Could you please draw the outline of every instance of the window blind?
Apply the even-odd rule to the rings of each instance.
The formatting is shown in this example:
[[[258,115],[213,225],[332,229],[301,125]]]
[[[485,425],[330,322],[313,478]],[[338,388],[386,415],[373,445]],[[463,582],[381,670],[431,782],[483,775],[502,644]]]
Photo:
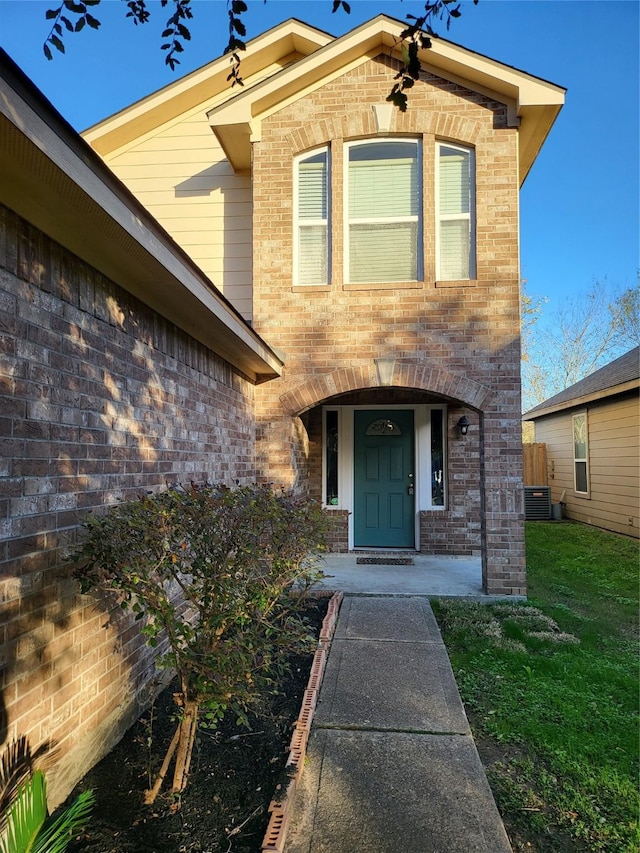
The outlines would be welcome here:
[[[439,196],[438,200],[439,232],[438,277],[442,280],[467,279],[471,277],[472,251],[471,217],[473,196],[472,157],[471,151],[439,145]]]
[[[440,151],[440,211],[441,215],[470,213],[470,152],[441,146]]]
[[[297,197],[297,261],[296,280],[298,284],[327,284],[329,271],[328,258],[329,251],[328,212],[329,183],[328,178],[328,152],[324,150],[316,153],[298,162],[297,177],[298,184]]]
[[[470,275],[470,241],[469,220],[456,220],[442,221],[440,228],[440,278],[444,281],[467,279]]]
[[[327,255],[327,230],[326,225],[314,225],[310,226],[299,226],[299,257],[298,284],[325,284],[328,280]]]
[[[417,222],[404,223],[368,224],[351,225],[349,231],[349,280],[354,283],[407,281],[415,281],[417,277]]]
[[[420,200],[417,145],[412,142],[387,141],[350,146],[349,151],[348,178],[348,280],[353,283],[407,281],[417,280],[418,274],[418,226]]]
[[[326,155],[323,155],[323,161],[317,161],[317,155],[310,160],[302,161],[299,165],[299,201],[298,214],[301,219],[327,219],[327,182]]]

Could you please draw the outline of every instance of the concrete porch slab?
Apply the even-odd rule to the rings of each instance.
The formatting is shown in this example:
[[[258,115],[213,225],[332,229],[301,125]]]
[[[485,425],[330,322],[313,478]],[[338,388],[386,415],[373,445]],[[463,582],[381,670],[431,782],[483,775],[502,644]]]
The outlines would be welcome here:
[[[413,559],[413,565],[408,566],[388,565],[357,565],[358,551],[346,554],[323,554],[320,566],[327,577],[317,584],[318,589],[340,590],[349,595],[379,595],[449,597],[447,596],[476,597],[483,596],[481,558],[441,557],[412,553],[406,554]]]

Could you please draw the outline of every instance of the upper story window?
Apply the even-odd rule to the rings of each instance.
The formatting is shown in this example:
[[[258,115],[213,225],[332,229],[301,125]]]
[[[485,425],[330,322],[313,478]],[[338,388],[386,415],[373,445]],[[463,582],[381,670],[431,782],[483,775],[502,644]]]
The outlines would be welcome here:
[[[344,280],[347,284],[378,284],[421,281],[424,275],[423,234],[422,141],[417,139],[377,139],[346,143],[344,169],[344,195],[338,201],[345,211],[343,236]],[[442,141],[436,143],[436,172],[435,197],[426,199],[428,228],[435,229],[436,277],[440,282],[475,279],[475,166],[473,149]],[[294,219],[294,285],[328,285],[330,280],[331,242],[330,148],[326,147],[300,155],[295,162]]]
[[[345,238],[345,280],[350,283],[363,283],[415,281],[422,277],[421,237],[421,207],[420,152],[417,140],[378,140],[354,143],[346,145]]]
[[[475,192],[474,159],[472,150],[447,143],[440,142],[437,146],[437,279],[442,281],[470,279],[475,277],[475,231],[474,212]]]
[[[329,152],[327,148],[302,156],[296,160],[295,224],[296,232],[294,266],[296,283],[302,285],[320,285],[327,284],[329,280],[329,230],[328,226],[329,214]]]

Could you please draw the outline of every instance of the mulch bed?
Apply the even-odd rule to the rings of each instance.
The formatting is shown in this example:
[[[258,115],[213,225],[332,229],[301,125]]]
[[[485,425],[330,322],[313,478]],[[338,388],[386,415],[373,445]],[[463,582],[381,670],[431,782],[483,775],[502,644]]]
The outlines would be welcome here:
[[[96,800],[92,816],[84,832],[70,843],[67,853],[205,853],[259,853],[268,823],[268,806],[279,786],[286,787],[286,762],[292,733],[308,681],[313,654],[292,657],[290,674],[275,696],[265,695],[257,712],[249,716],[251,728],[237,727],[234,715],[226,717],[214,732],[200,730],[192,761],[190,779],[178,812],[171,813],[171,795],[162,792],[153,806],[144,806],[143,795],[149,784],[149,772],[158,765],[175,730],[172,687],[160,694],[152,711],[140,718],[114,750],[86,775],[71,794],[70,800],[81,791],[92,787]],[[318,634],[327,609],[327,599],[321,599],[305,613],[311,625]],[[153,756],[150,749],[150,738],[153,743]],[[170,777],[164,785],[170,789]]]

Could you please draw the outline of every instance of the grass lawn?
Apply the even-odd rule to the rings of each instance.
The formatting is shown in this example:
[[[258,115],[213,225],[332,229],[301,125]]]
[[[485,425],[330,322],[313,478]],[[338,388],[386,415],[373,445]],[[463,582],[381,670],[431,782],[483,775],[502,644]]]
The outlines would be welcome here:
[[[536,853],[584,852],[635,853],[640,849],[638,830],[639,686],[638,670],[639,542],[580,524],[535,522],[527,524],[528,602],[481,604],[450,599],[432,602],[487,773],[514,849]]]

